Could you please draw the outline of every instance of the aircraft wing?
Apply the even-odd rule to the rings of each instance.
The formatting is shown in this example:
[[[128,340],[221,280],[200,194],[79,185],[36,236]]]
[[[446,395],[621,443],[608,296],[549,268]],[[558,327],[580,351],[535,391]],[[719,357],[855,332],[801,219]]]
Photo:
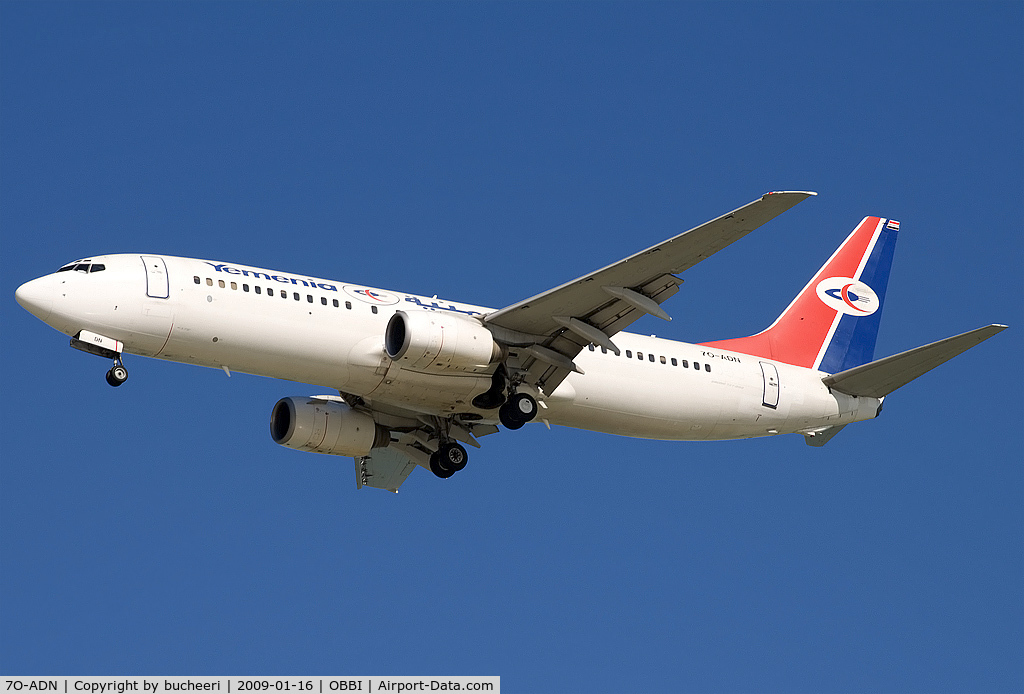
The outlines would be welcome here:
[[[572,371],[579,371],[572,360],[586,345],[592,343],[617,352],[611,337],[647,313],[671,320],[659,305],[676,293],[682,280],[675,276],[739,239],[815,193],[809,192],[772,192],[733,211],[597,271],[487,315],[484,320],[498,339],[518,349],[510,353],[528,373],[526,381],[549,393]]]

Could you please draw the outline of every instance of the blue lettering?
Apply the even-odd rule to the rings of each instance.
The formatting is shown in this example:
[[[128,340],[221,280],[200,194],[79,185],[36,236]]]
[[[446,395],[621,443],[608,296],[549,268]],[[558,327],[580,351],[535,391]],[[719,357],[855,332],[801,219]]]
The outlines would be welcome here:
[[[270,275],[264,272],[245,270],[240,270],[226,264],[220,264],[204,261],[218,272],[222,272],[233,275],[241,275],[249,277],[266,279],[296,285],[301,284],[307,287],[315,287],[329,291],[339,291],[335,285],[327,283],[318,283],[311,279],[306,280],[277,275]]]
[[[436,301],[428,304],[421,301],[418,297],[412,296],[406,296],[405,301],[413,303],[424,309],[431,310],[440,310],[463,314],[471,316],[480,314],[476,311],[459,309],[453,305],[443,306]]]

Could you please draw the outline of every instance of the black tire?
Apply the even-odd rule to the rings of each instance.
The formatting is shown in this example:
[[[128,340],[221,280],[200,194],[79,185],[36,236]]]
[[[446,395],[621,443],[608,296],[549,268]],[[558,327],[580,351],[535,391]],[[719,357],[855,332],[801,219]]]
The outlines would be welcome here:
[[[114,366],[106,374],[106,380],[109,385],[113,387],[117,387],[123,384],[127,379],[127,371],[122,367],[118,367]]]
[[[443,466],[442,465],[441,457],[438,452],[431,454],[429,463],[431,471],[438,477],[444,479],[451,477],[456,472]]]
[[[516,419],[526,422],[532,421],[536,416],[538,412],[538,405],[535,399],[530,395],[526,393],[515,393],[509,400],[510,407]]]
[[[454,442],[450,442],[441,446],[437,454],[439,457],[442,467],[452,471],[452,473],[460,471],[465,468],[468,462],[468,454],[464,447]]]
[[[512,407],[511,402],[508,402],[499,409],[499,419],[502,425],[509,430],[516,430],[521,428],[525,425],[525,421],[516,417],[516,412]]]

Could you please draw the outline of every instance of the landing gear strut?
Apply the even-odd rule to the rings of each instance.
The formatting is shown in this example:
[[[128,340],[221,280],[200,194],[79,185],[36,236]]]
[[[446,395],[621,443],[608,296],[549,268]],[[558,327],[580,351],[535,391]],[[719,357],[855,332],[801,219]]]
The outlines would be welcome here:
[[[431,454],[429,463],[431,471],[439,478],[448,478],[464,468],[468,461],[468,455],[464,447],[455,442],[450,441],[441,445],[436,453]]]
[[[128,371],[123,365],[119,357],[115,357],[113,366],[111,368],[106,374],[106,380],[109,385],[113,387],[117,387],[123,384],[128,378]]]
[[[538,405],[535,399],[527,393],[513,393],[499,409],[499,419],[506,428],[513,430],[520,428],[536,417],[538,410]]]

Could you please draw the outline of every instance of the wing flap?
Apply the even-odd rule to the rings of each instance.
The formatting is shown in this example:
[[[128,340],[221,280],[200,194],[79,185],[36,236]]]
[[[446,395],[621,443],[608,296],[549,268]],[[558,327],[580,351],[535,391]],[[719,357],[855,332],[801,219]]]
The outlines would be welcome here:
[[[386,448],[374,448],[369,455],[355,458],[355,466],[357,489],[365,486],[383,489],[396,493],[405,480],[417,466],[416,462],[397,447],[390,446]]]
[[[993,324],[849,369],[837,373],[822,379],[826,386],[853,396],[881,398],[983,341],[1006,329],[1005,325]]]

